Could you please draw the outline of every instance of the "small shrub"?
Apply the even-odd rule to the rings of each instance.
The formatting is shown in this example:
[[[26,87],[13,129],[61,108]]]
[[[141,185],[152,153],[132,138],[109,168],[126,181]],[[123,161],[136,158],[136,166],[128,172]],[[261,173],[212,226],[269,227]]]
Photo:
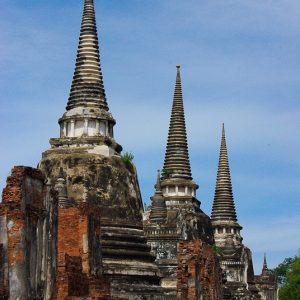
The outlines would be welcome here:
[[[166,168],[162,169],[162,173],[161,171],[162,177],[167,178],[168,178],[172,175],[173,171],[172,169],[164,169]]]
[[[121,157],[122,161],[127,165],[132,162],[133,158],[134,160],[134,156],[133,154],[129,152],[125,152]]]
[[[217,255],[221,255],[222,251],[220,247],[219,247],[215,244],[213,244],[212,247],[213,252]]]

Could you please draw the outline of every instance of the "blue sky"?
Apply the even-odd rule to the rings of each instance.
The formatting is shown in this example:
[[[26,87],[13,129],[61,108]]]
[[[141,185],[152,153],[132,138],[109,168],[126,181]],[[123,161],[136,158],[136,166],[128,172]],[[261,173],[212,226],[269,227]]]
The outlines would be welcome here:
[[[274,267],[286,257],[294,255],[300,247],[300,137],[300,1],[284,0],[203,1],[155,0],[146,1],[136,0],[95,0],[104,81],[110,109],[117,121],[115,132],[117,141],[122,144],[125,151],[131,151],[134,155],[144,202],[148,202],[153,190],[157,168],[162,168],[176,72],[175,64],[181,64],[181,70],[189,146],[193,177],[200,187],[197,195],[205,212],[210,215],[215,185],[222,122],[225,123],[234,194],[239,221],[243,228],[244,243],[252,249],[256,273],[261,271],[263,252],[267,252],[269,267]],[[13,165],[36,166],[41,157],[41,153],[49,147],[48,139],[59,135],[57,120],[64,112],[73,73],[82,9],[82,1],[2,0],[0,6],[0,119],[1,131],[0,184],[2,189]]]

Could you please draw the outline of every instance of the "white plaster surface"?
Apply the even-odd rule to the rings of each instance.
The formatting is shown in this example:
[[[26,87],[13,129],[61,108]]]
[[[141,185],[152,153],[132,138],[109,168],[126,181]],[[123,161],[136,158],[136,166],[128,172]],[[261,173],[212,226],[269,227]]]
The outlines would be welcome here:
[[[95,154],[103,155],[109,157],[113,155],[114,155],[115,152],[114,149],[113,149],[106,145],[99,145],[101,146],[96,146],[92,149],[90,149],[89,148],[88,153]]]

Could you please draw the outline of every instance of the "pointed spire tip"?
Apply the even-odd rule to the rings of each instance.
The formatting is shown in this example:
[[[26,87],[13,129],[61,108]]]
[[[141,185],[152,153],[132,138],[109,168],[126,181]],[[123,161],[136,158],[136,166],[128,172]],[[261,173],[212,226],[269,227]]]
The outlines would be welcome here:
[[[106,98],[100,61],[99,45],[96,22],[95,9],[93,0],[84,0],[84,4],[77,55],[74,73],[66,109],[69,110],[76,107],[84,106],[95,107],[107,111],[109,110]]]
[[[179,178],[192,179],[191,172],[188,150],[186,129],[185,124],[184,107],[181,84],[180,69],[180,65],[176,65],[177,70],[175,86],[171,115],[169,129],[168,138],[165,157],[163,170],[167,170],[172,172],[172,178]],[[162,176],[165,178],[165,175]]]
[[[227,151],[225,134],[224,123],[222,123],[222,134],[220,150],[219,161],[217,175],[217,179],[214,199],[212,213],[212,217],[211,215],[213,221],[225,220],[229,220],[237,222],[237,218],[236,214],[235,205],[233,197],[231,179]]]

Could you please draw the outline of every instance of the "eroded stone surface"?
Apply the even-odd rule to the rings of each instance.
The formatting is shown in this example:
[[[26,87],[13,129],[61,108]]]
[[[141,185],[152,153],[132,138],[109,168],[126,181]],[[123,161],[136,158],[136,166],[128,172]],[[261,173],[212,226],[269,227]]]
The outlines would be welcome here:
[[[89,153],[89,149],[83,149],[78,148],[74,149],[56,149],[46,151],[40,164],[40,168],[46,176],[50,178],[52,183],[56,180],[61,166],[66,174],[66,184],[68,193],[68,197],[78,203],[89,201],[97,204],[101,207],[103,224],[114,224],[117,222],[132,226],[141,226],[142,210],[142,206],[136,174],[133,165],[127,165],[122,161],[120,156],[116,156],[106,157],[102,155],[93,154]]]
[[[64,171],[68,198],[79,205],[83,203],[92,203],[101,211],[101,246],[103,270],[104,277],[110,280],[112,296],[123,297],[127,295],[128,299],[141,299],[136,297],[140,293],[146,299],[160,299],[162,295],[158,268],[154,263],[155,258],[150,252],[150,248],[144,235],[142,223],[142,202],[135,167],[130,163],[125,163],[119,155],[107,156],[91,153],[90,148],[81,148],[67,149],[55,148],[45,152],[39,166],[45,175],[54,185],[61,167]]]

